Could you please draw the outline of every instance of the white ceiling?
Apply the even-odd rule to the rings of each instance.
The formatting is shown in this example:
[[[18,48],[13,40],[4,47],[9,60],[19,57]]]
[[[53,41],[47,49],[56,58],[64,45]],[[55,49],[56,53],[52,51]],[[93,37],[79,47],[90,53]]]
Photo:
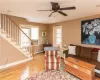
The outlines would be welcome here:
[[[96,7],[96,5],[100,5],[100,0],[6,0],[0,0],[0,13],[3,13],[12,15],[26,18],[28,20],[33,22],[46,23],[50,24],[51,23],[59,22],[69,20],[83,17],[88,16],[99,14],[100,14],[100,7]],[[54,2],[59,2],[60,6],[63,7],[76,6],[76,10],[67,10],[62,12],[65,12],[67,14],[69,15],[65,17],[57,13],[54,13],[52,17],[48,17],[48,16],[51,12],[50,11],[42,12],[36,11],[38,10],[51,9],[51,5],[50,2],[52,1],[52,2],[56,1]]]

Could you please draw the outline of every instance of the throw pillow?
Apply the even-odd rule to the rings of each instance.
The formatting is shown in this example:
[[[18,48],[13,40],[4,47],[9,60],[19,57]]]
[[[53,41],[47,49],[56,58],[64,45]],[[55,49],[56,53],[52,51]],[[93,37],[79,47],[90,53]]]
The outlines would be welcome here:
[[[80,56],[81,48],[81,46],[72,44],[69,45],[72,46],[76,46],[76,50],[74,51],[76,51],[76,55],[79,56]]]
[[[74,50],[76,50],[76,46],[68,46],[68,54],[76,55],[76,51]]]
[[[98,54],[97,61],[100,62],[100,51],[99,49]]]

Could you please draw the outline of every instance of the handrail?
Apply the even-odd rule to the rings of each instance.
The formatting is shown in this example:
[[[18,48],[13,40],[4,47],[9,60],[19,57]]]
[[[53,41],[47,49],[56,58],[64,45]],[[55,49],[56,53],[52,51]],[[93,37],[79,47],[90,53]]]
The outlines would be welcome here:
[[[19,26],[20,25],[17,25],[7,14],[6,16],[17,26],[15,27],[19,27],[17,28],[22,31],[25,36],[27,36],[28,39],[32,42],[34,42],[29,38],[31,37],[29,37],[24,33],[25,32],[21,30]]]

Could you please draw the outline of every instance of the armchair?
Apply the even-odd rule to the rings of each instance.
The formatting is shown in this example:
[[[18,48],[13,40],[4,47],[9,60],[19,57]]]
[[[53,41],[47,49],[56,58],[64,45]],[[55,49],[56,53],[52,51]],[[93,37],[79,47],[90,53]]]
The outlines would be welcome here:
[[[61,58],[60,57],[59,50],[54,50],[54,47],[52,51],[52,49],[49,50],[45,50],[45,69],[48,70],[59,70],[60,68],[60,64]]]

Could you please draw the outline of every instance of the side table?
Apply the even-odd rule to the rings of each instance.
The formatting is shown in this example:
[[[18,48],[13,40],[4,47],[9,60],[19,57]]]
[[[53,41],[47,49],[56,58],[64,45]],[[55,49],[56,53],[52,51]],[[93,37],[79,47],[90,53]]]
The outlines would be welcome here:
[[[60,56],[65,59],[66,57],[64,53],[65,50],[67,50],[67,48],[60,48]]]

